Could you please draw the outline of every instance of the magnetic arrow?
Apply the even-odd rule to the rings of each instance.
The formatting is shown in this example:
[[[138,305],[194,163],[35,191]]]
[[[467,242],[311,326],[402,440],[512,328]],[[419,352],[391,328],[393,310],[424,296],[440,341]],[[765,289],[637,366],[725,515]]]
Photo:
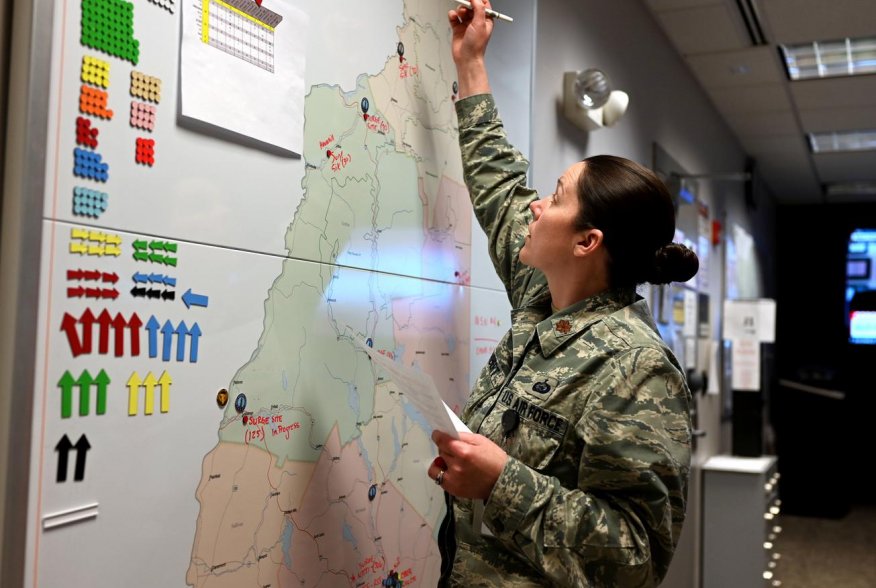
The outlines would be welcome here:
[[[164,255],[153,252],[148,254],[148,258],[150,262],[157,263],[163,263],[165,259]]]
[[[84,478],[86,462],[86,453],[91,447],[85,435],[83,434],[74,446],[77,452],[74,476],[74,481],[82,481]]]
[[[176,359],[179,363],[185,360],[185,345],[186,335],[190,332],[185,322],[181,321],[175,330],[177,337],[177,354]]]
[[[72,315],[65,313],[62,319],[61,330],[65,332],[74,358],[82,353],[82,348],[76,328],[77,320]]]
[[[65,482],[67,477],[68,461],[68,455],[70,450],[73,446],[66,434],[65,434],[55,447],[55,451],[58,452],[58,461],[56,477],[56,482],[59,483]]]
[[[65,371],[57,385],[61,388],[61,418],[70,418],[72,415],[72,388],[75,381],[69,371]]]
[[[97,386],[97,399],[96,414],[99,415],[105,414],[106,410],[106,404],[107,388],[111,381],[105,370],[101,369],[97,376],[94,378],[94,382]]]
[[[137,298],[138,297],[145,297],[147,291],[145,287],[139,287],[139,288],[135,286],[131,289],[130,293],[131,293],[133,297]]]
[[[177,251],[177,243],[167,242],[165,244],[165,250],[174,253],[178,252]]]
[[[83,229],[71,228],[71,238],[73,239],[88,240],[89,231],[87,229]]]
[[[134,249],[137,251],[143,251],[147,249],[148,247],[148,243],[144,240],[135,240],[132,244]]]
[[[118,247],[113,245],[107,244],[104,251],[106,255],[111,255],[117,257],[121,255],[121,249]]]
[[[150,289],[146,291],[146,294],[149,299],[157,299],[159,298],[161,294],[161,290],[157,289]]]
[[[84,243],[75,242],[71,242],[69,247],[70,253],[74,254],[78,254],[82,255],[88,252],[88,245]]]
[[[126,385],[129,390],[129,401],[128,412],[129,416],[134,416],[137,414],[138,404],[138,398],[139,388],[141,384],[141,379],[137,372],[133,372],[127,381]]]
[[[106,234],[96,231],[90,231],[88,239],[96,242],[105,243],[106,239]]]
[[[67,294],[68,298],[76,297],[80,298],[85,295],[86,291],[83,287],[79,286],[67,288]]]
[[[174,278],[170,276],[165,276],[163,281],[165,285],[171,287],[175,287],[177,282],[176,278]]]
[[[145,283],[149,281],[150,277],[150,276],[144,273],[140,274],[142,273],[136,272],[132,277],[135,283]]]
[[[66,274],[67,276],[67,280],[79,280],[83,279],[84,275],[84,270],[67,270]]]
[[[172,338],[174,330],[174,328],[170,321],[166,320],[161,330],[163,335],[162,344],[163,344],[162,351],[162,360],[166,362],[170,361],[171,357]]]
[[[103,256],[105,252],[105,245],[101,244],[89,244],[87,254],[92,255]]]
[[[105,288],[100,290],[100,296],[103,300],[109,298],[114,300],[118,297],[119,293],[115,288]]]
[[[95,318],[90,308],[87,308],[80,317],[78,322],[83,325],[83,336],[81,348],[81,353],[86,354],[90,354],[92,351],[92,328],[95,321]]]
[[[117,284],[119,277],[117,273],[113,272],[114,273],[102,273],[101,277],[103,282],[108,283]]]
[[[130,330],[130,354],[132,357],[140,355],[140,347],[139,330],[143,323],[137,314],[133,312],[128,322],[128,327]]]
[[[89,271],[87,270],[83,272],[83,276],[85,280],[97,280],[101,277],[101,272],[96,270]]]
[[[167,243],[163,241],[154,240],[149,244],[149,248],[154,251],[159,250],[165,250]]]
[[[76,382],[80,389],[79,398],[79,416],[87,416],[90,409],[90,388],[93,382],[93,378],[87,370],[83,370]]]
[[[159,283],[163,282],[164,276],[163,274],[156,273],[152,273],[148,276],[150,283],[154,283],[158,282]]]
[[[170,387],[172,383],[172,379],[166,371],[164,371],[157,382],[161,385],[160,400],[160,411],[166,414],[169,410],[169,397]]]
[[[145,389],[145,405],[144,414],[149,415],[153,414],[154,408],[154,388],[157,380],[150,370],[143,382]]]
[[[85,288],[85,296],[88,298],[100,298],[101,293],[101,289],[99,288]]]
[[[188,309],[192,306],[208,307],[208,296],[204,295],[196,294],[192,293],[191,289],[189,289],[182,295],[182,299]]]
[[[137,251],[133,254],[133,258],[137,261],[148,261],[149,255],[147,252],[141,251]]]
[[[153,358],[157,357],[157,335],[159,327],[159,323],[153,314],[146,324],[146,329],[148,333],[148,349],[149,357]]]
[[[121,237],[119,235],[113,234],[111,235],[107,235],[106,240],[107,244],[117,245],[121,245],[122,241]]]
[[[171,290],[166,290],[162,292],[161,291],[161,296],[162,300],[175,300],[175,291]]]
[[[165,256],[164,262],[167,266],[168,265],[176,267],[177,265],[177,258],[175,257]]]
[[[112,322],[112,325],[114,329],[114,353],[116,357],[121,357],[124,353],[124,348],[125,328],[127,325],[127,321],[121,313],[117,313]]]
[[[109,336],[109,329],[112,322],[112,318],[107,309],[104,309],[97,318],[97,322],[99,326],[99,333],[98,354],[108,354]]]
[[[191,336],[190,349],[190,362],[193,363],[197,362],[198,354],[198,349],[199,339],[202,333],[198,324],[199,323],[194,323],[190,331]]]

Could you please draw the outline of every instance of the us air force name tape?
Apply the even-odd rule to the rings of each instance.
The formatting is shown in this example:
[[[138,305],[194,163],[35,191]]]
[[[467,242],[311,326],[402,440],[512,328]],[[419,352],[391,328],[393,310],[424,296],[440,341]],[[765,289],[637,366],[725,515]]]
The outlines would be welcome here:
[[[551,436],[561,439],[564,437],[568,428],[568,421],[564,418],[550,411],[544,409],[519,396],[508,390],[503,390],[500,395],[499,403],[517,412],[523,420],[533,424],[542,429],[547,431]]]

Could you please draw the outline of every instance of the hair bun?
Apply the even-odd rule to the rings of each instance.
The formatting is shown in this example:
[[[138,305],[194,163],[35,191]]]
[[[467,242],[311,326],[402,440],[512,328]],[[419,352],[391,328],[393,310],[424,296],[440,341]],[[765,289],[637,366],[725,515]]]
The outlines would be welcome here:
[[[686,282],[696,275],[699,268],[699,261],[697,255],[689,248],[678,243],[670,243],[661,247],[655,252],[654,265],[648,282],[655,284],[664,284],[672,282]]]

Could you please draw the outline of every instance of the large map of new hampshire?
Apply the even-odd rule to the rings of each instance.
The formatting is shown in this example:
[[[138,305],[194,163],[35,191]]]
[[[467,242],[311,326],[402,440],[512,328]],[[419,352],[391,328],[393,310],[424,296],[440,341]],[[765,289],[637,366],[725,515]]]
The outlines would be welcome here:
[[[312,85],[305,101],[303,196],[285,236],[288,256],[265,301],[263,330],[249,361],[238,369],[228,387],[228,399],[213,450],[204,458],[196,497],[200,506],[186,582],[192,586],[435,586],[440,571],[436,532],[445,511],[442,492],[424,473],[435,454],[428,425],[354,342],[362,339],[385,355],[430,374],[447,403],[459,410],[469,391],[469,297],[471,213],[462,177],[454,110],[455,70],[450,55],[446,6],[433,0],[398,1],[403,18],[382,70],[360,74],[353,89],[330,83]]]

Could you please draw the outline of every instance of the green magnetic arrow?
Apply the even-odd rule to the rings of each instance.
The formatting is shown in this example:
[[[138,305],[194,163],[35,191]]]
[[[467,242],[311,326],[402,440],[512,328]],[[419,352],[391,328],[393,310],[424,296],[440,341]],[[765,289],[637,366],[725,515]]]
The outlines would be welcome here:
[[[164,256],[160,254],[156,253],[149,253],[148,256],[149,261],[155,263],[164,262]]]
[[[164,262],[166,265],[170,265],[176,267],[177,265],[177,258],[168,256],[165,256]]]
[[[166,242],[165,243],[165,250],[167,251],[176,253],[178,245],[176,243]]]
[[[79,404],[79,416],[87,416],[90,408],[90,387],[94,380],[90,373],[86,370],[83,371],[76,383],[80,387]]]
[[[138,240],[133,242],[133,245],[134,249],[139,251],[147,249],[148,245],[147,241],[143,240]]]
[[[133,254],[134,259],[138,261],[147,261],[148,259],[149,254],[147,252],[143,251],[138,251]]]
[[[164,250],[165,248],[166,243],[162,241],[154,240],[149,244],[149,248],[154,251],[157,250]]]
[[[106,398],[107,386],[111,381],[109,377],[103,369],[101,370],[94,380],[97,385],[97,403],[96,414],[99,415],[105,414],[106,410]]]
[[[72,415],[72,387],[75,381],[69,371],[65,371],[58,383],[58,385],[61,389],[61,418],[70,418]]]

